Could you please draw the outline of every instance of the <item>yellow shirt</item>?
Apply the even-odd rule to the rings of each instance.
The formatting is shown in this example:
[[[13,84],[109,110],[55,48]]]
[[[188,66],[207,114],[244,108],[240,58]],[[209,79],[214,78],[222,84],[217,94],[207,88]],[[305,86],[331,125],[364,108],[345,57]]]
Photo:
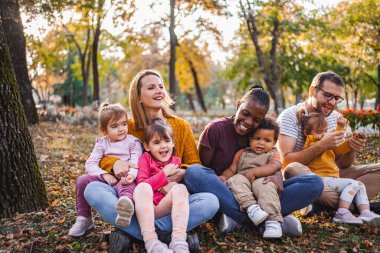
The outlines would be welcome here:
[[[192,130],[189,123],[185,120],[177,117],[167,118],[167,124],[171,126],[173,130],[175,147],[175,156],[181,158],[182,163],[182,167],[186,168],[194,164],[200,164],[200,160]],[[110,173],[112,173],[112,168],[115,161],[120,159],[114,157],[103,157],[99,164],[100,167]],[[138,138],[143,142],[144,134],[144,130],[134,130],[134,124],[130,118],[128,121],[128,133]]]
[[[316,174],[322,177],[334,177],[339,178],[339,169],[335,162],[335,154],[342,154],[351,151],[351,147],[348,144],[347,140],[338,147],[331,150],[325,151],[311,161],[307,166]],[[314,145],[320,139],[316,139],[313,135],[308,135],[304,144],[304,148]]]

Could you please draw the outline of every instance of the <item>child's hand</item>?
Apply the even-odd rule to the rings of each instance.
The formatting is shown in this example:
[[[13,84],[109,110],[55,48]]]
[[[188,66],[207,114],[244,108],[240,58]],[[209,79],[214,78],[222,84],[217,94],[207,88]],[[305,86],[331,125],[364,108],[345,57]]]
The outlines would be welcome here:
[[[126,177],[122,177],[120,180],[121,184],[124,185],[128,185],[134,182],[135,178],[134,175],[131,175],[129,173]]]
[[[169,182],[168,184],[163,187],[161,187],[159,191],[160,191],[161,194],[166,195],[167,195],[172,188],[172,187],[178,183],[175,182]]]
[[[225,176],[219,176],[219,177],[222,182],[226,182],[227,181]]]
[[[117,183],[117,179],[113,175],[106,173],[107,174],[103,174],[101,175],[102,179],[106,181],[106,183],[112,186],[116,184]]]
[[[165,172],[166,177],[173,175],[179,172],[179,170],[178,165],[174,164],[168,164],[163,168],[164,174]]]
[[[340,115],[341,116],[338,116],[337,120],[337,124],[336,131],[338,131],[345,130],[346,128],[347,123],[347,119],[346,119]]]
[[[115,177],[120,179],[126,175],[129,171],[130,166],[129,162],[121,161],[122,160],[118,160],[114,163],[113,170]]]

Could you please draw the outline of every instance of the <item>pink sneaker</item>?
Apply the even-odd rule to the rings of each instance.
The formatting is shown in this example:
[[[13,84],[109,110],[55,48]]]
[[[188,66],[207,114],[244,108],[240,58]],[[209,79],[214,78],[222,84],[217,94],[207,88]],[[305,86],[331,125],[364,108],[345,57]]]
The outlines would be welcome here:
[[[132,200],[125,196],[121,196],[123,197],[120,197],[116,204],[116,208],[117,216],[115,220],[116,225],[123,227],[129,226],[131,219],[134,213],[134,205],[132,201]]]
[[[333,217],[333,222],[339,223],[356,224],[362,225],[363,223],[364,222],[360,219],[354,216],[349,210],[346,210],[342,212],[337,211],[335,214],[334,219]]]
[[[380,215],[374,213],[374,212],[367,210],[363,211],[358,218],[362,220],[362,221],[370,226],[379,228],[380,226]]]
[[[168,247],[166,244],[156,239],[157,240],[154,239],[150,240],[145,243],[145,247],[147,251],[147,253],[172,253],[174,252],[170,249]]]
[[[188,243],[187,244],[186,240],[182,240],[174,238],[171,242],[169,246],[169,249],[176,253],[190,253]]]
[[[69,233],[68,234],[73,237],[78,237],[83,236],[86,232],[86,231],[91,229],[95,227],[94,221],[93,221],[92,217],[90,217],[78,216],[75,223],[69,231]]]

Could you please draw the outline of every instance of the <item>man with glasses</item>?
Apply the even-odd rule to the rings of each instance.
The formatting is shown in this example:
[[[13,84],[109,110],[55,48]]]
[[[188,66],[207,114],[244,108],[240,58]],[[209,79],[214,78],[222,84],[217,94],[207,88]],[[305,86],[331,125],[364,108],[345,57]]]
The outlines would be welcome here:
[[[280,126],[280,134],[278,142],[278,146],[281,156],[283,164],[288,164],[284,170],[284,176],[287,178],[297,175],[308,174],[312,173],[306,165],[326,150],[332,149],[342,144],[345,138],[345,131],[334,131],[337,124],[336,120],[340,114],[335,110],[338,104],[343,101],[342,95],[344,92],[344,83],[340,76],[332,72],[322,72],[315,76],[309,89],[309,98],[304,102],[291,107],[283,111],[279,116],[277,121]],[[355,166],[351,165],[355,160],[356,152],[364,147],[366,142],[366,135],[362,132],[355,132],[355,138],[349,138],[349,144],[352,150],[350,152],[336,156],[336,163],[340,169],[340,177],[351,178],[360,181],[365,184],[369,199],[377,195],[380,191],[380,163]],[[328,122],[328,131],[321,140],[314,145],[302,150],[306,138],[302,132],[301,124],[297,121],[296,112],[300,107],[304,107],[306,113],[317,112],[323,114]],[[336,210],[338,208],[339,198],[338,193],[325,185],[324,190],[318,202],[322,205]],[[378,203],[371,207],[378,207]],[[379,212],[379,209],[374,211]]]

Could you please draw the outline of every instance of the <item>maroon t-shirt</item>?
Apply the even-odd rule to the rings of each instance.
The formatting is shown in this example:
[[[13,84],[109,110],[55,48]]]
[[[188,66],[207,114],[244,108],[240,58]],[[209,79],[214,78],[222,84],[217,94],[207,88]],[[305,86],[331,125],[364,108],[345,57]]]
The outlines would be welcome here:
[[[231,164],[233,160],[235,153],[239,150],[248,146],[249,145],[249,141],[248,135],[241,136],[236,133],[235,128],[233,124],[233,117],[231,116],[229,117],[221,118],[214,121],[207,125],[203,131],[200,137],[200,144],[214,151],[214,155],[209,167],[214,170],[217,175],[222,174],[224,170],[228,168]]]

